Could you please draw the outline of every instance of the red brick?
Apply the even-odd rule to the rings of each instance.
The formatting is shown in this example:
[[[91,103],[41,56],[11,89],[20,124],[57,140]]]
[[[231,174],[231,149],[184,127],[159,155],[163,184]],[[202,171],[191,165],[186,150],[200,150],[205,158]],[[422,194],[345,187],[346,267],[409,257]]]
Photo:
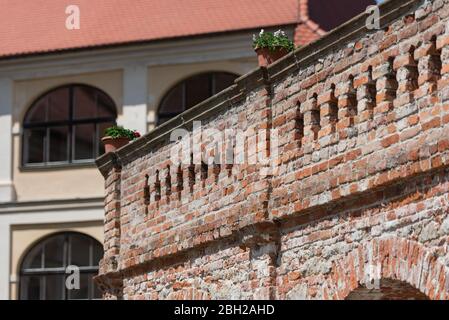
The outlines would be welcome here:
[[[170,165],[171,142],[159,135],[164,131],[163,127],[143,138],[146,143],[129,145],[114,155],[107,155],[97,161],[105,178],[105,255],[99,273],[105,298],[144,299],[204,299],[229,298],[255,299],[342,298],[360,294],[368,269],[378,261],[383,277],[399,282],[386,282],[389,289],[380,293],[419,298],[448,298],[447,271],[441,262],[449,257],[444,247],[449,236],[446,225],[449,195],[447,166],[449,162],[449,105],[445,104],[449,83],[445,77],[447,61],[443,61],[443,77],[420,68],[419,88],[409,83],[414,79],[401,79],[402,67],[416,66],[416,60],[429,55],[441,55],[429,39],[443,30],[444,23],[437,18],[442,9],[429,10],[423,7],[414,13],[408,10],[384,31],[358,35],[353,41],[355,48],[348,48],[346,41],[332,43],[332,50],[319,50],[320,42],[316,43],[313,52],[306,48],[294,53],[297,57],[263,70],[270,76],[263,79],[260,68],[239,80],[231,103],[223,107],[212,97],[209,112],[192,107],[185,120],[188,129],[190,118],[202,119],[204,127],[221,130],[254,128],[279,129],[279,155],[269,163],[279,165],[274,172],[262,175],[262,164],[248,163],[208,167],[206,179],[200,165],[182,167],[183,191],[175,188],[180,182],[171,170],[171,195],[166,193],[167,185],[166,167]],[[252,159],[267,152],[266,146],[250,152],[247,147],[257,146],[253,136],[238,153]],[[422,266],[426,295],[413,288],[419,272],[417,266]],[[150,204],[144,199],[145,173],[149,176]],[[448,37],[444,35],[437,38],[438,49],[448,45]],[[377,78],[376,89],[371,81],[368,70],[374,68]],[[397,74],[391,71],[387,63],[391,57]],[[386,10],[400,6],[399,2],[392,2]],[[337,102],[331,89],[333,83],[339,98]],[[358,95],[343,96],[355,88]],[[350,75],[354,78],[353,89],[349,83]],[[414,53],[409,52],[412,46],[418,46]],[[156,169],[161,172],[156,180]]]

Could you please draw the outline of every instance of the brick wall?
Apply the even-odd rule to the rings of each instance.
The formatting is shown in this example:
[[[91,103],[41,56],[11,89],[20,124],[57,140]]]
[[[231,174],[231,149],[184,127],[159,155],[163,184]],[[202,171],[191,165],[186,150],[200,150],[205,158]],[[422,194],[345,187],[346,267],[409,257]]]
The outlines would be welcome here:
[[[105,253],[97,280],[108,299],[343,299],[355,290],[376,278],[396,280],[418,290],[430,299],[449,299],[449,167],[449,1],[390,0],[381,6],[382,30],[365,30],[365,13],[335,30],[318,41],[297,51],[266,69],[260,68],[236,80],[234,85],[116,152],[102,156],[97,163],[106,180]],[[235,157],[245,155],[247,161],[242,164],[174,164],[169,154],[179,142],[170,142],[170,134],[176,129],[184,129],[197,135],[192,123],[199,120],[203,129],[255,131],[242,148],[235,148]],[[270,166],[250,160],[271,155]],[[224,146],[209,155],[222,157],[228,149]],[[266,132],[278,132],[277,139]]]

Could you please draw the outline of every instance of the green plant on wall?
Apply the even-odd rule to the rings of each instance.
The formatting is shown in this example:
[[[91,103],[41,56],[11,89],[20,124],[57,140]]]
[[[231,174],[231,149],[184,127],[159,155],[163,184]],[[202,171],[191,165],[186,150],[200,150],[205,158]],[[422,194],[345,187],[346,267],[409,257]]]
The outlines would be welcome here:
[[[271,51],[278,49],[283,48],[289,52],[294,50],[294,45],[292,41],[288,38],[284,31],[280,30],[273,33],[269,32],[266,32],[262,29],[258,35],[253,35],[253,47],[256,49],[263,48],[267,48]]]
[[[138,138],[140,137],[140,133],[139,132],[123,128],[122,126],[113,126],[106,129],[105,130],[105,136],[110,137],[113,139],[124,138],[128,138],[129,140],[133,140]]]

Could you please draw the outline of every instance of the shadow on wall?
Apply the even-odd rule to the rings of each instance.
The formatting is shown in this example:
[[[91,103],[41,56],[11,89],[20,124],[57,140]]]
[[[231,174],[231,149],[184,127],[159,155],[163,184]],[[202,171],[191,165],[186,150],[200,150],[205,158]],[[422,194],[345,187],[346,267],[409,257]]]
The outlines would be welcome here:
[[[368,6],[377,4],[375,0],[356,0],[358,1],[350,0],[313,0],[308,3],[309,9],[309,15],[312,20],[319,24],[321,28],[327,31],[331,30],[355,16],[355,15],[365,11]],[[351,10],[346,9],[351,7]]]

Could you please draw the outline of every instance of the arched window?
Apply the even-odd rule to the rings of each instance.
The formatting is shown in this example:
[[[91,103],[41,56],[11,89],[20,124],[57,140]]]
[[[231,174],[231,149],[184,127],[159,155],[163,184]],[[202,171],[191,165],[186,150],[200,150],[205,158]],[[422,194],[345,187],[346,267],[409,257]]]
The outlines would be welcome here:
[[[232,85],[234,81],[238,76],[234,74],[225,72],[209,72],[195,75],[184,80],[173,87],[163,98],[158,111],[158,124],[161,124],[188,109],[217,93]]]
[[[79,299],[90,299],[101,298],[101,294],[92,278],[98,273],[98,264],[103,255],[103,249],[101,244],[93,238],[83,234],[70,232],[53,235],[43,240],[33,247],[25,256],[22,263],[20,273],[20,299],[33,300],[56,300]],[[65,284],[67,277],[74,275],[73,271],[66,269],[70,264],[79,267],[80,275],[80,285],[79,289],[67,289]]]
[[[68,85],[53,90],[45,94],[35,101],[26,114],[23,125],[24,130],[23,137],[23,164],[27,166],[40,165],[51,165],[61,163],[90,162],[104,152],[100,139],[103,134],[104,129],[114,124],[117,116],[115,105],[112,99],[101,90],[85,85]]]

